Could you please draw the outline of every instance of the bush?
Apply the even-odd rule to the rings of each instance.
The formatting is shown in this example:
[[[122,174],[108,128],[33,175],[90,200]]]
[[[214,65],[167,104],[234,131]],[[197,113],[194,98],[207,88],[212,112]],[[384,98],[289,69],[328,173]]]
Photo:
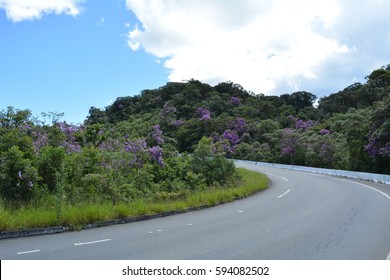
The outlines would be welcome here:
[[[192,167],[192,171],[200,175],[204,178],[207,185],[212,186],[217,184],[221,185],[225,185],[229,180],[233,179],[235,172],[235,167],[233,162],[225,158],[222,154],[213,152],[213,148],[212,139],[210,138],[203,137],[199,142],[194,151],[191,163]]]
[[[40,178],[40,182],[43,186],[47,186],[48,189],[52,192],[54,192],[56,188],[58,179],[58,173],[63,171],[63,167],[65,156],[65,151],[63,147],[44,147],[41,152],[38,158],[38,171]]]
[[[31,159],[25,158],[25,153],[21,151],[18,146],[12,146],[8,151],[2,153],[0,161],[0,191],[3,198],[8,202],[27,201],[33,197],[33,188],[37,188],[36,183],[38,178],[37,169],[32,164]]]

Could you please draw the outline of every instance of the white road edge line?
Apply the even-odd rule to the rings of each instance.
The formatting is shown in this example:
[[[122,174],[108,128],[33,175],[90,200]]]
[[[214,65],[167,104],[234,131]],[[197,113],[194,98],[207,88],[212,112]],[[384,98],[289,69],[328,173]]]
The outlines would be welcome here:
[[[26,254],[38,252],[42,251],[40,250],[31,250],[31,251],[17,252],[18,255]]]
[[[284,177],[281,176],[279,177],[286,181],[289,182],[287,181],[289,180]]]
[[[104,242],[111,241],[111,239],[105,239],[103,240],[99,240],[95,241],[87,242],[74,243],[74,246],[86,245],[91,244]]]
[[[388,199],[390,200],[390,196],[387,194],[373,187],[369,186],[368,185],[353,181],[344,179],[341,178],[341,180],[357,184],[371,189],[378,192],[384,196]]]
[[[291,189],[288,189],[286,192],[281,195],[277,197],[278,199],[284,196],[289,193]]]

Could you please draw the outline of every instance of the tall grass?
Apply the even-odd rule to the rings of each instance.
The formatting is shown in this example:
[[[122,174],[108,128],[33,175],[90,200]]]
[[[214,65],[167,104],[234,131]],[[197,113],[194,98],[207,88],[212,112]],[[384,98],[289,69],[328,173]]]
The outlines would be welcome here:
[[[77,205],[64,205],[61,214],[60,222],[57,214],[58,210],[54,207],[47,207],[43,206],[39,207],[33,205],[22,207],[16,210],[7,209],[0,201],[0,231],[5,231],[56,226],[66,226],[76,230],[84,225],[100,221],[153,214],[170,211],[179,210],[183,210],[191,207],[208,206],[212,206],[224,203],[230,202],[236,199],[245,197],[268,187],[268,180],[265,175],[255,172],[242,169],[237,169],[242,181],[234,186],[214,188],[194,193],[180,200],[157,202],[150,202],[140,199],[127,203],[111,204],[113,203],[88,203]]]

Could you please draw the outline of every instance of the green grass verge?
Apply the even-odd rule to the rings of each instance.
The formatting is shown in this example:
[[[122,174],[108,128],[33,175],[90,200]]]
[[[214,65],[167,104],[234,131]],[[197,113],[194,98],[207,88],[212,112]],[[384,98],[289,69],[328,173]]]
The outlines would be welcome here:
[[[122,218],[139,216],[177,210],[183,210],[192,207],[197,207],[205,205],[212,206],[233,201],[237,199],[246,197],[268,187],[268,180],[266,176],[256,172],[243,169],[237,169],[242,179],[239,185],[229,188],[225,187],[210,189],[192,194],[186,198],[180,200],[150,203],[141,199],[126,203],[115,204],[107,203],[100,204],[96,203],[91,203],[82,205],[66,206],[63,207],[61,221],[58,220],[56,209],[45,207],[38,208],[30,206],[23,207],[17,210],[8,210],[0,205],[0,231],[20,230],[25,229],[50,227],[55,226],[67,226],[74,229],[80,228],[84,225],[100,221]]]

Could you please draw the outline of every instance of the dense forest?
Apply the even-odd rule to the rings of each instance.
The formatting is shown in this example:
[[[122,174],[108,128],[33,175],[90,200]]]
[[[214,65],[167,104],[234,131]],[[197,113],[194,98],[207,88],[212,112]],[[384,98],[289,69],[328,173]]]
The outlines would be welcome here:
[[[196,144],[204,136],[212,138],[214,146],[222,151],[227,157],[241,159],[329,168],[390,174],[390,65],[374,71],[366,77],[366,84],[356,83],[341,91],[322,98],[318,102],[318,106],[313,105],[317,98],[314,94],[302,91],[276,96],[267,96],[246,91],[239,85],[229,82],[221,83],[213,87],[195,80],[179,83],[169,83],[159,89],[145,90],[138,96],[118,98],[112,105],[104,109],[91,108],[85,124],[89,129],[100,131],[102,135],[97,139],[96,145],[101,147],[124,135],[135,137],[150,137],[152,127],[158,125],[167,145],[181,153],[192,152]]]
[[[143,91],[137,96],[120,97],[111,105],[103,109],[92,107],[84,123],[78,126],[61,121],[62,114],[43,113],[43,120],[33,118],[30,110],[20,110],[10,107],[0,112],[0,194],[2,199],[13,203],[40,197],[64,198],[69,204],[84,201],[130,201],[138,197],[148,197],[152,199],[165,199],[176,198],[198,189],[224,186],[235,180],[234,165],[225,158],[231,158],[289,164],[390,174],[390,65],[376,70],[367,76],[364,84],[356,83],[341,91],[319,99],[318,106],[314,106],[317,97],[310,92],[302,91],[276,96],[250,93],[237,84],[226,82],[213,86],[194,80],[178,83],[171,82],[157,89]]]

